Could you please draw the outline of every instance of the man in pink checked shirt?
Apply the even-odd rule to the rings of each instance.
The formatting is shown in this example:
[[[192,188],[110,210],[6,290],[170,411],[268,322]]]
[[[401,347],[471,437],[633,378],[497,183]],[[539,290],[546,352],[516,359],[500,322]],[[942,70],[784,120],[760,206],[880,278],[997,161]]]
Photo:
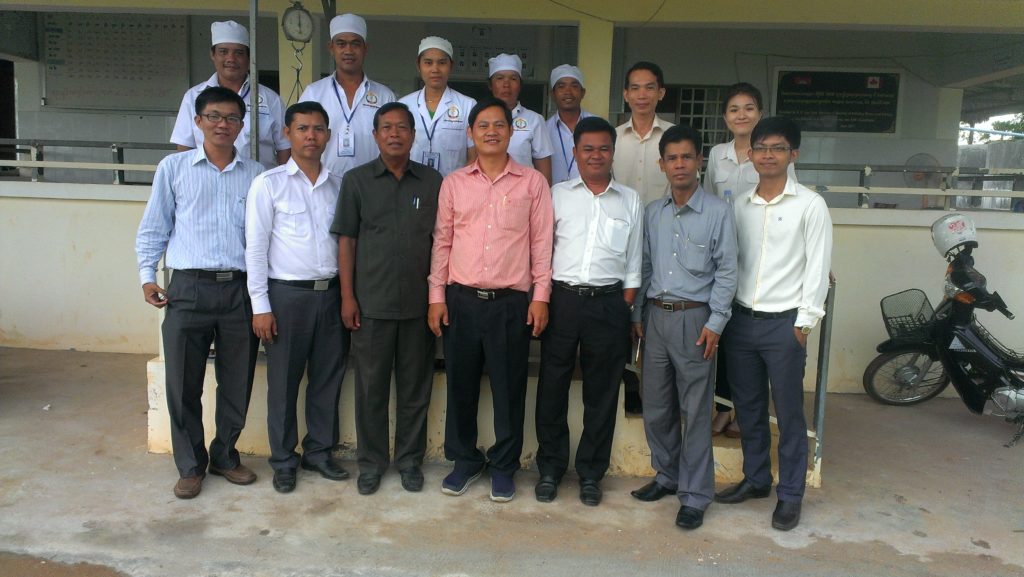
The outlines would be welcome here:
[[[539,171],[518,164],[508,156],[512,117],[502,102],[490,97],[481,101],[470,111],[468,131],[478,153],[477,161],[446,176],[439,194],[429,285],[428,325],[436,335],[443,335],[447,377],[445,457],[455,462],[453,471],[443,481],[442,492],[455,496],[464,494],[472,482],[479,478],[488,463],[491,470],[491,500],[507,503],[515,497],[514,473],[519,469],[523,440],[529,337],[541,335],[547,324],[552,275],[553,209],[547,180]],[[493,399],[495,444],[485,454],[477,448],[477,418],[482,370],[486,361]]]

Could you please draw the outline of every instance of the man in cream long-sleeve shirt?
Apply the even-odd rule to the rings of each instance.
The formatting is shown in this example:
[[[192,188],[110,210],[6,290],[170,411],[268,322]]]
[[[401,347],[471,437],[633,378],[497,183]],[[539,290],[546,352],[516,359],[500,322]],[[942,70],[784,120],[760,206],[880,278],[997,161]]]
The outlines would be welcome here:
[[[732,318],[723,337],[729,377],[741,432],[744,481],[716,495],[716,502],[730,504],[768,496],[772,482],[768,404],[769,381],[780,432],[778,502],[771,525],[778,530],[791,530],[799,523],[807,465],[806,421],[803,412],[803,380],[805,368],[807,336],[825,313],[823,306],[827,294],[832,242],[832,226],[827,206],[818,194],[800,185],[786,173],[789,165],[797,159],[800,142],[799,128],[791,119],[776,117],[761,120],[752,133],[751,157],[760,180],[756,189],[736,199],[735,213],[739,248],[737,290]]]

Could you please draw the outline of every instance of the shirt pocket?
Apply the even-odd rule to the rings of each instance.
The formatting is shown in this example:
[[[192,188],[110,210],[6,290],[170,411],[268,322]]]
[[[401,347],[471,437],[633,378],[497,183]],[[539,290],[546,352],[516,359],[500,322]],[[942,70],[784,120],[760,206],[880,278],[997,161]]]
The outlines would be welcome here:
[[[309,233],[308,210],[305,204],[300,201],[289,200],[281,202],[278,206],[278,216],[282,225],[282,229],[288,236],[301,237],[307,237]]]
[[[502,201],[498,215],[498,223],[501,229],[506,230],[516,230],[523,231],[528,227],[531,199],[506,199]]]
[[[241,195],[237,195],[231,198],[230,214],[231,220],[234,225],[244,228],[245,224],[246,192]]]
[[[696,276],[702,275],[707,269],[707,265],[710,260],[710,250],[708,242],[700,243],[693,240],[688,237],[683,241],[683,248],[678,258],[680,265],[687,271]]]
[[[608,218],[604,221],[603,230],[604,241],[610,251],[616,254],[623,254],[626,250],[628,242],[629,232],[629,225],[625,220]]]

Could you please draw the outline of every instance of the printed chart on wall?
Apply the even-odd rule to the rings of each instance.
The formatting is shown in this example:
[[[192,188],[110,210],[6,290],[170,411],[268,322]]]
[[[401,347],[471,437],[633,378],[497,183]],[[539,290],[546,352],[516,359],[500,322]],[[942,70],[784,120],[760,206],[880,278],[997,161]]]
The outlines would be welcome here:
[[[792,118],[798,122],[802,130],[810,132],[872,133],[879,134],[896,132],[899,97],[900,74],[888,72],[863,72],[804,70],[785,70],[778,73],[775,114]]]
[[[45,14],[43,45],[46,65],[44,90],[45,104],[52,107],[83,109],[149,111],[176,111],[188,84],[188,25],[186,16],[75,13],[71,14]]]

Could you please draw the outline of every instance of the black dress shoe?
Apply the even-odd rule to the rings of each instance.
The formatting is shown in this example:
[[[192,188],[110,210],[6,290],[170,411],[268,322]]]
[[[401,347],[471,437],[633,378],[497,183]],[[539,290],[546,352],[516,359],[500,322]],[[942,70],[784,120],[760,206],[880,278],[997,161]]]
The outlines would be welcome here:
[[[649,502],[657,501],[666,496],[674,494],[676,490],[671,490],[663,487],[655,481],[651,482],[638,489],[631,492],[631,495],[635,498],[642,501]]]
[[[280,493],[290,493],[295,489],[296,483],[296,469],[292,468],[283,468],[274,471],[273,480],[273,486],[276,491]]]
[[[548,475],[542,475],[535,486],[535,496],[537,501],[546,503],[551,502],[557,497],[557,490],[559,482],[555,477]]]
[[[714,500],[716,502],[726,504],[737,504],[752,498],[764,498],[770,495],[771,486],[760,488],[756,487],[745,478],[740,483],[734,486],[730,487],[715,495]]]
[[[592,479],[580,479],[580,500],[584,505],[591,506],[597,506],[600,504],[602,497],[602,491],[599,485],[599,481]]]
[[[369,495],[377,492],[380,486],[382,476],[378,474],[368,473],[361,473],[358,478],[357,483],[357,489],[360,495]]]
[[[346,470],[332,459],[328,458],[323,461],[316,463],[310,463],[305,460],[301,461],[301,467],[306,470],[319,472],[321,476],[327,479],[337,481],[348,479],[351,475]]]
[[[779,500],[772,517],[772,524],[773,528],[783,531],[788,531],[796,527],[799,523],[801,510],[801,502],[783,501]]]
[[[424,475],[419,467],[414,466],[403,469],[400,471],[402,487],[407,491],[412,492],[418,492],[422,490],[424,482]]]
[[[675,523],[679,527],[687,530],[691,530],[699,528],[703,522],[704,511],[684,505],[678,511]]]

